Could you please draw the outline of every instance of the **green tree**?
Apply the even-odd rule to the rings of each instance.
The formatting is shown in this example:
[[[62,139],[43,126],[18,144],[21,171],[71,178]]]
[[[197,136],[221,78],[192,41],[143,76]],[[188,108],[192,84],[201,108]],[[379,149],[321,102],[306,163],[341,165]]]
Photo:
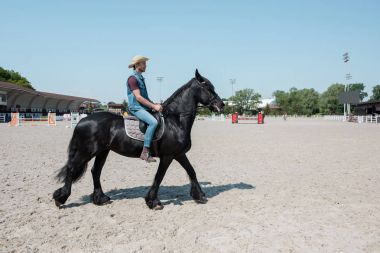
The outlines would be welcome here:
[[[371,101],[380,101],[380,84],[375,86],[374,86],[372,90],[372,94],[373,93],[371,97]]]
[[[303,89],[298,91],[298,93],[300,100],[300,109],[301,107],[300,113],[301,115],[305,115],[310,116],[319,112],[319,97],[320,97],[319,93],[312,88],[310,89]]]
[[[1,67],[0,68],[0,81],[12,83],[20,86],[26,88],[30,89],[35,90],[28,80],[24,77],[19,74],[19,73],[12,70],[7,70]]]
[[[302,100],[300,92],[297,88],[293,87],[289,90],[289,110],[291,114],[295,114],[302,115]]]
[[[270,115],[271,114],[271,110],[269,104],[267,104],[264,109],[264,114],[266,115]]]
[[[231,114],[235,111],[232,110],[234,109],[233,106],[229,105],[230,104],[225,104],[224,111],[223,109],[224,112],[223,113],[227,115],[230,114]]]
[[[257,94],[253,89],[244,89],[242,90],[236,91],[234,96],[230,99],[234,102],[236,110],[240,113],[244,113],[246,111],[250,111],[256,109],[259,102],[260,102],[261,96],[258,92]]]
[[[318,113],[319,109],[319,93],[313,89],[303,89],[299,90],[293,86],[288,92],[278,90],[273,93],[273,95],[276,99],[276,103],[280,106],[283,112],[290,114],[307,115],[309,116],[313,114]]]
[[[351,91],[359,91],[360,93],[360,101],[363,101],[364,98],[368,96],[368,95],[369,94],[364,91],[365,87],[363,83],[352,83],[354,84],[349,84],[348,86],[348,90]]]
[[[344,91],[344,85],[342,84],[337,83],[330,86],[329,86],[327,90],[323,93],[322,94],[320,98],[320,109],[321,113],[326,114],[342,114],[343,112],[343,105],[339,103],[338,98],[339,94]]]
[[[201,116],[209,116],[213,113],[208,109],[210,108],[204,107],[199,107],[197,111],[197,114]]]
[[[279,90],[275,90],[272,95],[275,97],[275,101],[278,106],[280,106],[282,111],[288,113],[290,108],[289,107],[289,101],[290,103],[289,97],[289,93]]]
[[[127,112],[128,110],[128,102],[124,99],[122,103],[123,106],[122,109],[123,112]]]

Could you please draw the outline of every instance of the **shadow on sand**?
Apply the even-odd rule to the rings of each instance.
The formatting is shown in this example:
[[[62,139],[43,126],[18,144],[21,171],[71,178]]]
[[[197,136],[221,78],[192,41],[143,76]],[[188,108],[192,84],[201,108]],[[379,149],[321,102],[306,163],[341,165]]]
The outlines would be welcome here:
[[[160,186],[159,191],[159,197],[163,205],[173,204],[176,205],[183,205],[183,202],[186,201],[192,200],[190,194],[190,184],[179,186]],[[223,192],[235,189],[244,190],[255,189],[255,186],[248,184],[242,182],[233,184],[219,185],[212,186],[210,182],[199,182],[208,199],[210,199],[218,195]],[[148,191],[151,186],[140,186],[136,187],[121,189],[116,189],[104,193],[110,197],[112,201],[126,199],[144,198]],[[68,208],[77,207],[88,204],[88,203],[92,203],[91,196],[86,195],[81,197],[81,202],[72,203],[62,206],[62,208]]]

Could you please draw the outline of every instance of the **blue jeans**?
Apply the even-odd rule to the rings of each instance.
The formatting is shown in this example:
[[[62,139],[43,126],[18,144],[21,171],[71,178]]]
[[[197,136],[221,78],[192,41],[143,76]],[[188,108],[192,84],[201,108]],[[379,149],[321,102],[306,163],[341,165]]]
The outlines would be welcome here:
[[[135,111],[131,111],[138,119],[143,121],[148,124],[148,126],[144,136],[144,147],[150,148],[153,137],[158,124],[157,120],[147,111],[143,109],[142,109]]]

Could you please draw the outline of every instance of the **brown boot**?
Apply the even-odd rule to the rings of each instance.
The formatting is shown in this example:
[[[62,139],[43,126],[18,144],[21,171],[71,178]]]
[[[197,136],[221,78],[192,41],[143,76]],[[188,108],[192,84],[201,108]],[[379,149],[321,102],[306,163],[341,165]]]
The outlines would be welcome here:
[[[152,162],[156,162],[156,160],[152,157],[150,155],[149,148],[145,147],[143,147],[142,154],[141,152],[140,159],[144,160],[149,163]]]

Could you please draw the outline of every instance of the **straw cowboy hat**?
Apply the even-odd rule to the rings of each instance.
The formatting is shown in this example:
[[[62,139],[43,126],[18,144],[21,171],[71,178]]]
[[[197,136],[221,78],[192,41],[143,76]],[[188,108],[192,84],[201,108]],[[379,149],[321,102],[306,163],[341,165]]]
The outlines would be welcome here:
[[[128,66],[128,68],[131,68],[136,64],[141,62],[145,62],[149,60],[149,58],[139,55],[137,55],[133,57],[131,62]]]

